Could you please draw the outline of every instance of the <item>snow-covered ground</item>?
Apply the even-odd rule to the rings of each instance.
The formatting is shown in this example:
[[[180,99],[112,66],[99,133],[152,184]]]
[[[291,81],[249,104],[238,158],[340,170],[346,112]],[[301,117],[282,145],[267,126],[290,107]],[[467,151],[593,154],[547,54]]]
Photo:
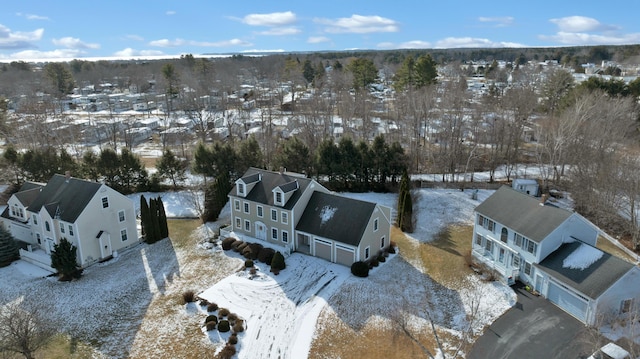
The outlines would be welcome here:
[[[323,308],[336,314],[348,325],[359,327],[369,320],[389,321],[393,314],[388,311],[404,301],[419,309],[410,312],[413,325],[426,326],[425,300],[439,311],[430,312],[439,328],[459,334],[467,324],[465,318],[471,311],[473,302],[481,301],[473,328],[477,331],[495,319],[515,303],[515,295],[509,288],[499,284],[483,282],[477,276],[470,276],[465,290],[452,290],[433,280],[399,255],[391,256],[387,262],[372,270],[369,277],[364,279],[352,276],[348,268],[313,257],[295,253],[286,258],[287,268],[276,276],[267,272],[268,268],[259,264],[258,278],[249,279],[246,271],[235,271],[243,261],[234,252],[225,253],[197,244],[211,235],[202,226],[189,247],[174,247],[169,240],[150,245],[142,244],[124,252],[114,260],[88,268],[81,280],[63,284],[52,278],[45,278],[20,260],[0,271],[0,303],[28,297],[32,300],[46,300],[56,303],[53,318],[61,329],[81,339],[95,343],[102,356],[117,358],[142,354],[162,356],[163,337],[193,332],[183,327],[202,325],[200,316],[186,305],[178,309],[172,301],[159,311],[157,302],[171,293],[175,296],[186,287],[197,289],[199,295],[237,314],[246,321],[246,331],[240,336],[238,358],[306,358],[316,329],[324,324],[318,321]],[[421,189],[415,192],[416,232],[412,234],[418,241],[428,241],[445,226],[452,223],[471,223],[473,208],[493,191],[479,190],[477,201],[471,198],[472,191]],[[197,215],[190,193],[161,193],[168,217],[188,217]],[[395,207],[396,194],[365,193],[344,195]],[[205,345],[220,348],[222,344],[201,333]],[[230,220],[227,207],[221,215],[220,223]],[[397,282],[398,275],[403,275],[402,283]],[[147,323],[149,317],[160,318]]]

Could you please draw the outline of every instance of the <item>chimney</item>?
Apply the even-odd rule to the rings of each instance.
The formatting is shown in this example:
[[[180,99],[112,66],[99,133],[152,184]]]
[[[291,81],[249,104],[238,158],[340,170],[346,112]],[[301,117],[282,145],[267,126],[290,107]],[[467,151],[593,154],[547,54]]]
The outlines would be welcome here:
[[[71,172],[69,171],[65,171],[65,182],[67,182],[68,183],[71,177]]]
[[[541,195],[540,201],[540,205],[543,206],[544,206],[544,205],[547,200],[549,196],[549,195],[545,193]]]

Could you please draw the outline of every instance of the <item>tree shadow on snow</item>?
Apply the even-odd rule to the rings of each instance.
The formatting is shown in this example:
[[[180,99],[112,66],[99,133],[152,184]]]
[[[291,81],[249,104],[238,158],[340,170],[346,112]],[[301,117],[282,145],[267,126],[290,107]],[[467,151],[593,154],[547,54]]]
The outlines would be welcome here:
[[[435,240],[430,243],[434,246],[457,256],[461,256],[460,252],[455,249],[456,245],[456,242],[452,240],[451,227],[447,226],[442,228],[439,232],[435,234],[434,239]]]
[[[328,303],[341,320],[355,330],[361,330],[370,318],[377,317],[400,324],[401,317],[408,315],[422,319],[427,323],[431,318],[436,326],[458,330],[459,321],[455,318],[464,314],[465,310],[459,293],[442,285],[420,271],[399,255],[387,262],[381,264],[368,278],[360,278],[352,277],[346,281],[335,294],[328,299]]]

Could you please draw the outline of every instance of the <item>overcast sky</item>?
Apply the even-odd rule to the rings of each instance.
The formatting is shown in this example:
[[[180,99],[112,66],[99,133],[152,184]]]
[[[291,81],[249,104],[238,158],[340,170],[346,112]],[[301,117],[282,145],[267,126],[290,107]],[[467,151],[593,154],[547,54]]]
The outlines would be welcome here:
[[[3,2],[0,17],[0,61],[65,58],[142,57],[213,53],[238,53],[256,51],[306,51],[368,49],[485,47],[545,47],[606,44],[613,45],[640,43],[640,1],[520,1],[500,2],[404,0],[321,0],[273,1],[165,0],[161,1],[121,0],[92,1],[88,0],[17,0]]]

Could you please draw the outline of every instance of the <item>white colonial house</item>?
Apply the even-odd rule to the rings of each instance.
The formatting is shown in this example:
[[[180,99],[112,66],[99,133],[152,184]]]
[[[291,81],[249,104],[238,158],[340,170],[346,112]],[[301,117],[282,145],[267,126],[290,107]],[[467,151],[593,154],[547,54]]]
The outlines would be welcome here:
[[[567,312],[588,325],[593,325],[612,318],[629,311],[640,303],[640,269],[634,265],[595,247],[600,230],[585,218],[574,212],[551,205],[504,185],[476,208],[472,250],[472,257],[493,271],[501,281],[511,284],[518,280],[528,285]]]
[[[5,209],[0,218],[5,228],[9,229],[16,240],[26,243],[28,249],[21,251],[21,257],[47,269],[50,264],[48,256],[61,238],[67,238],[77,249],[77,259],[80,266],[85,267],[101,260],[111,258],[117,251],[141,242],[137,232],[136,217],[133,201],[104,184],[74,178],[69,175],[54,175],[45,185],[31,182],[25,183],[20,190],[11,196]],[[45,256],[37,255],[41,250]]]
[[[319,183],[300,174],[288,172],[274,172],[251,167],[235,184],[229,195],[231,206],[231,226],[221,230],[221,234],[261,242],[279,248],[286,254],[295,251],[323,258],[329,261],[349,266],[356,261],[367,261],[390,245],[391,209],[378,204],[349,198],[332,193]]]

